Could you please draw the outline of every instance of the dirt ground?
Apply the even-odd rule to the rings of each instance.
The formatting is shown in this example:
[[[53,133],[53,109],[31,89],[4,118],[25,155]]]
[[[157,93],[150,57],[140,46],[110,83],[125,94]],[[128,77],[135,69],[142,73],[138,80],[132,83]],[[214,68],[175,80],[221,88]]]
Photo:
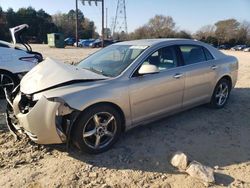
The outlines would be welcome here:
[[[230,99],[225,108],[220,110],[215,110],[202,106],[164,119],[160,121],[136,128],[124,134],[119,141],[112,149],[105,153],[98,155],[87,155],[74,149],[67,152],[64,145],[41,146],[30,142],[26,139],[16,142],[5,127],[5,122],[3,114],[4,110],[4,105],[1,101],[0,122],[0,187],[58,187],[100,187],[104,188],[113,187],[138,187],[195,188],[204,187],[203,183],[183,173],[176,171],[169,163],[170,156],[175,152],[180,150],[186,153],[191,160],[195,160],[211,167],[219,166],[215,173],[216,183],[210,187],[250,187],[250,53],[226,51],[224,53],[236,56],[239,60],[240,65],[238,82],[236,88],[232,91]],[[68,63],[76,62],[96,50],[91,49],[76,49],[72,48],[62,49],[50,49],[43,45],[33,45],[34,49],[44,54],[45,57],[49,56],[53,58],[61,60]]]

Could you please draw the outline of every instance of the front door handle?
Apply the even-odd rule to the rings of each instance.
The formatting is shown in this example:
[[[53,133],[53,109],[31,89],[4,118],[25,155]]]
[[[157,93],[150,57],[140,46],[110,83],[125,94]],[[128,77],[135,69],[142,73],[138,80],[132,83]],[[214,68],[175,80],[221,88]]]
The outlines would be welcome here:
[[[219,67],[215,65],[211,66],[212,71],[213,70],[215,70]]]
[[[179,78],[183,77],[183,74],[179,73],[178,73],[173,76],[175,79],[179,79]]]

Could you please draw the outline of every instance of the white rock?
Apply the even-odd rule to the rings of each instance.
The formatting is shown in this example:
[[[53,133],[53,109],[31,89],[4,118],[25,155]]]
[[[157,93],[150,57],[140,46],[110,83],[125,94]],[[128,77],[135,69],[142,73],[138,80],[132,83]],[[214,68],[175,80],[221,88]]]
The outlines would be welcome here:
[[[220,167],[218,166],[214,166],[215,171],[216,170],[219,170]]]
[[[214,183],[215,181],[214,174],[214,170],[212,168],[205,166],[198,162],[194,161],[192,161],[188,167],[186,171],[190,176],[198,179],[203,181],[205,183]]]
[[[96,172],[90,172],[89,175],[90,178],[97,178],[98,177],[98,173]]]
[[[188,159],[186,155],[182,152],[176,152],[173,156],[171,160],[171,164],[175,167],[182,171],[186,170],[186,169],[188,165]]]

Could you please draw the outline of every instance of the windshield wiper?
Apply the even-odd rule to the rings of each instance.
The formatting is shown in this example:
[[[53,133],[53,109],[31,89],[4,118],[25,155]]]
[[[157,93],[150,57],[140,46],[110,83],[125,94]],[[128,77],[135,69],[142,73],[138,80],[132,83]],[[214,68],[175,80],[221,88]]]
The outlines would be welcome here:
[[[103,72],[103,70],[99,70],[92,67],[88,67],[90,68],[82,68],[88,70],[89,70],[95,73],[100,74],[104,76],[110,77],[111,76]]]

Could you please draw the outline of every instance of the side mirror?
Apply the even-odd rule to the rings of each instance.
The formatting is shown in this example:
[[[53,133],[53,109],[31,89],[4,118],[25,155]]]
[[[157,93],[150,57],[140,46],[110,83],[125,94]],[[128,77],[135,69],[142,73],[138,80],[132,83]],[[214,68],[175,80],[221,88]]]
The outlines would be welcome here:
[[[157,66],[148,64],[146,65],[142,65],[138,72],[140,75],[150,74],[159,73],[159,70]]]

